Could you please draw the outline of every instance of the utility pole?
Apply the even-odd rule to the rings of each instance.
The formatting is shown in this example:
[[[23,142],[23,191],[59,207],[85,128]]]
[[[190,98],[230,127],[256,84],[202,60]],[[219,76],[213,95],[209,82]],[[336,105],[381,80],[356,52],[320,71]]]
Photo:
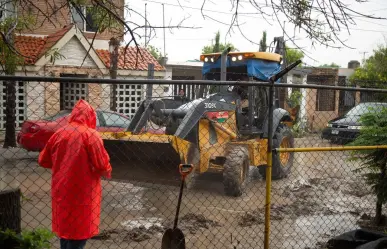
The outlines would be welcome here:
[[[119,50],[119,46],[120,42],[114,37],[112,37],[109,42],[110,62],[110,66],[109,71],[111,80],[112,79],[116,79],[117,77],[118,63]],[[111,86],[112,91],[111,106],[111,110],[116,111],[116,83]]]
[[[117,77],[118,61],[119,45],[119,41],[114,37],[112,37],[109,42],[110,61],[110,67],[109,72],[110,70],[110,75],[111,79],[116,79]]]
[[[145,3],[145,48],[147,48],[147,3]]]
[[[164,57],[166,57],[166,43],[165,28],[165,16],[164,7],[164,3],[162,4],[163,10],[163,34],[164,38],[163,36],[164,40]]]
[[[364,64],[365,60],[365,54],[369,53],[365,51],[359,53],[362,54],[363,54],[363,59],[362,63]]]

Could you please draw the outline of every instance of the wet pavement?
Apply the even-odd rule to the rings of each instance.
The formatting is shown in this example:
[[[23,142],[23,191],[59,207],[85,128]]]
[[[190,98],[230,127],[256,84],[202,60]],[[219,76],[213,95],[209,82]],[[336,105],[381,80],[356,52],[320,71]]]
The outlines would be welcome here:
[[[326,242],[331,237],[355,228],[360,215],[372,212],[374,200],[363,180],[352,171],[357,167],[353,163],[348,161],[348,152],[314,152],[312,153],[297,153],[291,175],[287,178],[273,182],[272,199],[271,248],[319,248],[320,243]],[[174,217],[178,194],[178,184],[160,169],[154,169],[141,165],[130,165],[126,163],[113,167],[113,180],[103,180],[103,198],[101,218],[101,230],[105,235],[99,240],[90,240],[86,248],[160,248],[163,229],[170,227]],[[221,174],[204,174],[198,181],[195,189],[185,191],[181,208],[181,226],[186,236],[187,248],[232,248],[232,244],[239,244],[237,248],[259,248],[263,245],[264,231],[264,217],[265,181],[256,174],[256,169],[250,168],[252,177],[243,196],[236,198],[224,196]],[[50,228],[51,222],[50,189],[51,171],[37,166],[37,153],[29,153],[17,148],[2,151],[0,159],[0,189],[20,188],[23,194],[22,209],[22,227],[28,229],[43,227]],[[141,175],[149,180],[148,182],[135,182],[136,175]],[[318,139],[313,146],[329,146]],[[307,138],[297,139],[297,146],[302,146]],[[245,221],[242,217],[250,217],[250,222]],[[54,249],[58,246],[57,241],[53,241]]]

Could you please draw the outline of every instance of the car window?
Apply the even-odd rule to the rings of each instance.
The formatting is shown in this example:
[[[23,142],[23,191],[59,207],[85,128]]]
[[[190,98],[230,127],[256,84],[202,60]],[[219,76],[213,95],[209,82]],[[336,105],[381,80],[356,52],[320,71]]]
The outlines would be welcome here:
[[[121,127],[125,128],[129,126],[129,119],[117,114],[107,112],[103,112],[102,114],[105,121],[106,126],[115,127]]]
[[[387,107],[387,104],[381,103],[362,103],[364,104],[360,104],[351,109],[347,114],[347,116],[360,116],[370,112],[370,111],[374,112],[378,112]]]
[[[100,115],[97,114],[96,123],[96,127],[100,127]]]
[[[68,115],[72,113],[71,112],[70,110],[64,110],[62,111],[61,111],[54,115],[48,116],[43,118],[43,120],[48,121],[52,121],[57,119]]]

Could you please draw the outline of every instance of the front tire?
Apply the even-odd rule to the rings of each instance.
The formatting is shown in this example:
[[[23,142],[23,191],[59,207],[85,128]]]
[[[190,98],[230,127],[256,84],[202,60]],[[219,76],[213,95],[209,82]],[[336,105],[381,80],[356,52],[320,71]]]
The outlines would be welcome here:
[[[237,197],[241,196],[245,188],[246,183],[248,179],[249,169],[249,156],[247,148],[240,146],[231,146],[226,156],[226,160],[224,164],[223,179],[224,191],[227,196]]]
[[[282,179],[288,176],[293,166],[294,158],[294,152],[273,152],[272,178],[273,180],[277,180]],[[292,132],[288,126],[280,124],[277,129],[274,135],[273,142],[273,148],[294,148],[294,137]],[[266,178],[266,167],[264,166],[259,167],[259,171],[262,177]]]

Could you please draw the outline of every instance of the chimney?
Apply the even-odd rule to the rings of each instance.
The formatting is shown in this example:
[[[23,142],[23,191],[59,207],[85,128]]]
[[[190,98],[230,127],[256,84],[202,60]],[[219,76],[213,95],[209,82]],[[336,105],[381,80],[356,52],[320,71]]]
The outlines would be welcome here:
[[[159,57],[161,58],[157,61],[159,62],[161,66],[165,67],[167,63],[168,59],[168,57]]]
[[[350,60],[352,61],[348,62],[348,68],[352,69],[356,69],[356,68],[360,67],[360,62],[356,60]]]

